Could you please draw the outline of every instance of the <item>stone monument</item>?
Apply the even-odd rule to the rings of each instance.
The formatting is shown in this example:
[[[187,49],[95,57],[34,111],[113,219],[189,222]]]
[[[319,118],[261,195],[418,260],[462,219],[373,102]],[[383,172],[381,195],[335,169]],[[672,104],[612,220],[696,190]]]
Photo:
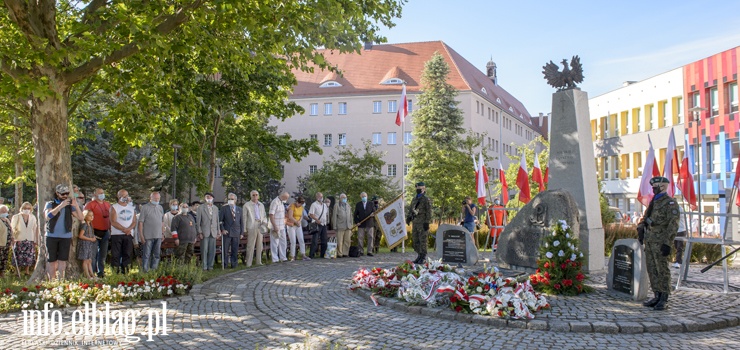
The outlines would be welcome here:
[[[534,272],[537,268],[536,262],[539,257],[539,250],[544,236],[557,221],[564,220],[572,228],[574,235],[578,237],[580,227],[579,223],[580,217],[578,206],[573,196],[565,190],[549,190],[538,194],[535,198],[522,208],[505,228],[501,235],[498,243],[497,258],[499,266],[504,268]]]
[[[551,62],[544,67],[545,78],[553,86],[560,90],[553,94],[550,140],[549,180],[548,189],[562,189],[573,195],[579,208],[580,220],[578,237],[585,259],[584,272],[603,271],[605,267],[604,254],[604,231],[602,227],[594,153],[590,127],[590,119],[587,93],[574,86],[583,80],[582,68],[578,56],[574,56],[568,69],[567,61],[563,60],[565,67],[561,73]]]
[[[620,239],[615,242],[609,262],[608,266],[607,285],[608,290],[619,293],[623,293],[630,296],[635,301],[646,299],[649,282],[643,248],[636,239]]]
[[[438,227],[436,233],[436,252],[444,263],[469,265],[473,265],[477,263],[479,258],[477,249],[469,231],[462,226],[458,225],[443,224]]]

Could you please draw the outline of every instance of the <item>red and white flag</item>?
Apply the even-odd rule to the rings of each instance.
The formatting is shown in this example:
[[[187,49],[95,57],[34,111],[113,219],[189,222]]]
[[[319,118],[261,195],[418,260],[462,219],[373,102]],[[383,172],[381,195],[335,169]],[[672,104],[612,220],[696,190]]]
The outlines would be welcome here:
[[[678,185],[684,198],[689,204],[692,211],[697,209],[697,200],[696,193],[694,187],[694,181],[688,157],[687,152],[684,152],[684,156],[682,160],[681,165],[679,169],[678,181]]]
[[[643,167],[641,182],[637,197],[639,202],[640,202],[647,207],[654,196],[650,182],[651,177],[660,176],[660,172],[655,157],[655,152],[650,138],[648,134],[649,148],[645,163]]]
[[[547,184],[549,180],[549,166],[547,166],[546,165],[545,170],[543,177],[544,183]]]
[[[474,162],[476,177],[476,188],[478,199],[479,205],[485,205],[487,193],[486,189],[489,179],[482,155],[482,151],[479,155],[477,165],[474,158]]]
[[[668,143],[663,171],[663,176],[667,178],[670,182],[667,190],[667,196],[673,197],[675,194],[676,185],[674,181],[674,171],[678,171],[678,153],[677,153],[675,137],[673,131],[671,132]]]
[[[519,196],[519,200],[524,203],[528,203],[531,199],[531,195],[530,191],[528,171],[527,172],[524,154],[521,155],[520,162],[520,168],[519,166],[516,182],[517,187],[520,189]]]
[[[737,162],[737,164],[735,174],[735,180],[734,178],[733,186],[739,190],[737,191],[736,192],[736,205],[740,207],[740,157],[738,157]]]
[[[542,174],[537,154],[535,152],[534,159],[534,165],[532,175],[532,180],[539,184],[539,192],[543,192],[544,190],[544,183]]]
[[[499,158],[499,179],[501,186],[502,205],[505,206],[507,205],[509,196],[507,182],[506,184],[505,172]]]
[[[408,115],[408,101],[406,95],[406,87],[404,83],[402,90],[401,100],[397,111],[396,120],[396,125],[401,126],[402,124],[405,120]]]

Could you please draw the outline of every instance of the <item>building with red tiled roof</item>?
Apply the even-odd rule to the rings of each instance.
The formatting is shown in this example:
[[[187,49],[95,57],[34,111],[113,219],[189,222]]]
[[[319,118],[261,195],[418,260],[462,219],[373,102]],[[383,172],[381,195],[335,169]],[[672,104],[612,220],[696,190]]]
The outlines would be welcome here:
[[[409,147],[401,147],[410,143],[413,126],[413,110],[417,108],[416,102],[423,89],[420,82],[425,63],[438,51],[451,68],[447,82],[457,89],[459,105],[464,114],[464,127],[482,138],[482,145],[488,152],[487,165],[498,165],[497,157],[501,157],[503,165],[507,166],[510,160],[504,154],[517,152],[515,146],[527,143],[547,129],[539,120],[534,125],[530,114],[521,102],[496,83],[496,63],[488,62],[485,74],[442,41],[399,44],[367,45],[360,53],[341,54],[327,50],[322,51],[328,62],[337,67],[341,74],[316,69],[312,72],[294,71],[297,81],[290,99],[304,108],[307,112],[282,121],[272,120],[280,133],[289,133],[295,138],[316,138],[325,150],[323,155],[313,154],[299,162],[285,164],[284,181],[287,191],[297,191],[297,177],[318,170],[336,147],[350,144],[359,145],[364,140],[369,140],[385,153],[386,168],[382,171],[400,181],[406,170],[401,152],[407,153]],[[403,127],[394,124],[401,91],[405,82],[411,115]]]

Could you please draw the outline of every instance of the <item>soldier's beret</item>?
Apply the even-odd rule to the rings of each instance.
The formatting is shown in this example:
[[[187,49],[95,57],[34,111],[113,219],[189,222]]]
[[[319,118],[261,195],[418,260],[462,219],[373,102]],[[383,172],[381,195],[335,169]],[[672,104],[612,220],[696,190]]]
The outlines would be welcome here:
[[[423,182],[417,182],[416,185],[417,187],[424,186],[425,186],[425,183]]]
[[[650,181],[650,184],[653,185],[663,183],[670,183],[670,182],[666,177],[658,176],[657,177],[653,177]]]

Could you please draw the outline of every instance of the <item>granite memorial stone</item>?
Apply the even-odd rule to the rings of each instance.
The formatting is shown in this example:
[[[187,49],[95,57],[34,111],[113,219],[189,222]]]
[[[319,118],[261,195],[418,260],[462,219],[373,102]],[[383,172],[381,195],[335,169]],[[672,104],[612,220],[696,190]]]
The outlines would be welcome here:
[[[628,295],[635,301],[639,301],[646,298],[649,284],[645,261],[644,253],[642,247],[636,239],[620,239],[615,242],[609,262],[608,266],[607,283],[607,288],[611,291]]]
[[[436,234],[436,252],[444,263],[475,265],[479,259],[477,249],[469,231],[461,225],[455,225],[443,224],[438,227]]]

